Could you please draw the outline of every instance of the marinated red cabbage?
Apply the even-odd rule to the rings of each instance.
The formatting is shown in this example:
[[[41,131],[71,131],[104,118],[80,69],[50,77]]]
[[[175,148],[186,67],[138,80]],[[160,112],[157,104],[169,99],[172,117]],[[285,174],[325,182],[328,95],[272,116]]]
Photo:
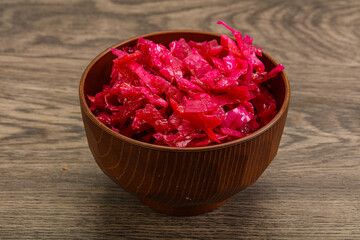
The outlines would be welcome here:
[[[140,37],[135,46],[122,49],[110,49],[116,57],[113,62],[110,84],[103,86],[102,91],[93,96],[87,96],[90,102],[90,109],[101,122],[116,132],[137,140],[153,144],[175,147],[198,147],[231,141],[249,135],[268,123],[277,113],[276,101],[266,86],[266,81],[275,76],[285,68],[280,64],[269,72],[265,72],[265,67],[258,57],[262,55],[262,49],[252,45],[253,39],[233,29],[221,21],[217,23],[223,25],[231,31],[235,39],[222,34],[220,44],[215,40],[201,42],[187,41],[182,38],[170,43],[169,48]]]

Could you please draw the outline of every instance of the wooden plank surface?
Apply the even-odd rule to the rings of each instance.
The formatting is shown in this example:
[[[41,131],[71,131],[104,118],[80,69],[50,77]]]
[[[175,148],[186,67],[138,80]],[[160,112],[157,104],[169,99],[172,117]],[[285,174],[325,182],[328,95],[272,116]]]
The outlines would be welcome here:
[[[254,1],[187,0],[183,1],[97,0],[90,1],[2,0],[0,6],[0,239],[360,239],[360,13],[360,0],[313,0],[291,1],[282,0]],[[225,205],[210,213],[193,217],[172,217],[155,212],[118,187],[101,172],[94,161],[88,148],[81,119],[77,88],[81,74],[92,58],[109,46],[130,37],[155,31],[187,29],[227,33],[226,29],[216,24],[217,20],[223,20],[235,28],[253,37],[256,45],[261,46],[285,67],[292,89],[291,103],[287,122],[278,155],[263,175],[254,185],[233,197]]]

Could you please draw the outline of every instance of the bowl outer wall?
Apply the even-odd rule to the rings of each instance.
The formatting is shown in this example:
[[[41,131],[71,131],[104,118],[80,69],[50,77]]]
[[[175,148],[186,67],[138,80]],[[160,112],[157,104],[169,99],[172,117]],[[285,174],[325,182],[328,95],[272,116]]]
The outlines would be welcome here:
[[[275,156],[277,152],[286,120],[290,95],[290,89],[288,80],[284,71],[277,76],[273,83],[280,92],[274,97],[279,97],[282,103],[275,118],[265,126],[247,137],[226,143],[203,147],[191,148],[177,148],[153,145],[128,138],[113,131],[98,121],[89,109],[85,95],[95,93],[87,90],[85,94],[85,84],[92,74],[109,77],[109,72],[111,55],[108,49],[95,58],[86,69],[80,81],[80,99],[82,116],[89,146],[96,161],[105,174],[112,179],[125,190],[138,196],[143,199],[148,199],[169,206],[186,206],[221,202],[247,187],[257,180]],[[164,41],[164,45],[181,37],[190,38],[196,41],[203,41],[215,38],[219,39],[219,34],[187,31],[173,31],[156,33],[142,36],[157,42]],[[276,61],[264,52],[264,59],[268,68],[277,65]],[[132,45],[138,37],[118,43],[112,47],[116,48]],[[102,62],[104,58],[108,59]]]

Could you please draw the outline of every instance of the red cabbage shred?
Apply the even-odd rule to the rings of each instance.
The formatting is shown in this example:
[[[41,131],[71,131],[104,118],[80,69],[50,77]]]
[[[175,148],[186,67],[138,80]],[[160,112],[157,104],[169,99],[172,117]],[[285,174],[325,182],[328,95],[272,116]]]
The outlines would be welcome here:
[[[110,49],[116,57],[113,62],[110,85],[104,85],[102,91],[93,96],[87,96],[90,102],[90,109],[101,122],[116,132],[137,140],[153,144],[175,147],[198,147],[231,141],[248,135],[265,125],[276,115],[277,111],[276,101],[264,83],[282,71],[284,67],[280,64],[269,72],[265,72],[265,67],[258,57],[262,55],[262,49],[252,45],[253,39],[247,35],[243,37],[241,33],[233,29],[223,22],[217,22],[230,30],[236,40],[222,34],[220,44],[216,40],[202,42],[186,41],[182,38],[169,44],[169,49],[164,46],[143,38],[139,39],[134,47],[128,47],[124,49]]]

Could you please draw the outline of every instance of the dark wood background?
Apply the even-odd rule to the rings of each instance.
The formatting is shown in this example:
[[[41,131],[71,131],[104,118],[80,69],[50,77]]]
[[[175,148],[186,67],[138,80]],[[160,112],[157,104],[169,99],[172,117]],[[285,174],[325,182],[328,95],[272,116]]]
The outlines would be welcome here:
[[[88,1],[38,0],[1,0],[0,7],[0,239],[360,239],[360,5],[360,0],[307,0],[297,1],[275,0],[264,1],[190,0],[181,1],[99,0]],[[222,207],[210,213],[193,217],[173,217],[154,212],[110,181],[98,168],[88,148],[81,119],[78,97],[78,85],[81,74],[89,62],[100,52],[119,41],[135,36],[155,31],[188,29],[230,34],[225,28],[216,24],[220,19],[254,38],[255,44],[262,47],[284,66],[292,87],[290,111],[278,155],[260,179],[252,186],[233,197]]]

